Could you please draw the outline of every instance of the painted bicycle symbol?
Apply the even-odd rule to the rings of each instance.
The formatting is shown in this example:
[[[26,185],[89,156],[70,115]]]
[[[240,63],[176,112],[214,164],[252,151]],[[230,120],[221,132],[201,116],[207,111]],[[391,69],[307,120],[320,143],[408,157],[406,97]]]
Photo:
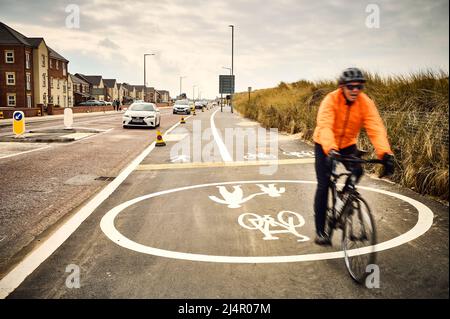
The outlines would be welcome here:
[[[238,223],[243,227],[250,230],[260,230],[264,235],[264,240],[276,240],[280,238],[272,235],[276,234],[289,233],[299,238],[296,241],[301,242],[308,241],[310,238],[306,236],[302,235],[297,232],[297,228],[302,227],[305,223],[304,217],[297,213],[290,211],[280,211],[277,215],[277,221],[269,215],[260,215],[252,213],[245,213],[239,216]]]

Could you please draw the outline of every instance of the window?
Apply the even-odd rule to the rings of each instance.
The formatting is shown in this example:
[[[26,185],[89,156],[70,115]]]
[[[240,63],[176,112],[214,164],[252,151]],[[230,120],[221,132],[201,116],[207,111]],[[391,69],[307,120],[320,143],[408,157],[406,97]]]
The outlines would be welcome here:
[[[30,73],[26,73],[26,88],[27,90],[31,90],[31,75]]]
[[[52,69],[53,67],[53,59],[49,59],[49,68]]]
[[[41,57],[42,67],[45,67],[46,66],[45,62],[46,58],[47,57],[43,54]]]
[[[67,107],[67,100],[65,94],[63,97],[64,103],[64,107]]]
[[[6,72],[6,84],[9,85],[15,85],[15,72]]]
[[[45,87],[46,87],[46,74],[44,74],[46,73],[42,74],[42,82],[43,80],[42,86]]]
[[[26,52],[25,55],[26,59],[25,63],[26,61],[26,68],[29,69],[31,68],[30,62],[31,60],[30,52]]]
[[[5,63],[14,63],[14,51],[12,50],[5,50]]]
[[[31,95],[27,95],[27,107],[30,108],[32,107],[32,102]]]
[[[47,102],[47,95],[45,92],[43,95],[43,104],[45,104],[46,106]]]
[[[63,82],[63,93],[66,93],[66,84],[67,83]]]
[[[10,106],[16,106],[16,95],[14,94],[7,94],[7,105]]]
[[[53,81],[53,77],[50,77],[50,88],[53,89],[54,88]]]
[[[58,94],[57,99],[57,104],[55,105],[60,105],[60,97]]]
[[[57,79],[57,89],[60,89],[60,81],[61,80]]]
[[[62,63],[63,73],[64,76],[66,76],[66,64],[64,63]]]
[[[56,60],[56,69],[59,70],[59,62],[60,61]]]

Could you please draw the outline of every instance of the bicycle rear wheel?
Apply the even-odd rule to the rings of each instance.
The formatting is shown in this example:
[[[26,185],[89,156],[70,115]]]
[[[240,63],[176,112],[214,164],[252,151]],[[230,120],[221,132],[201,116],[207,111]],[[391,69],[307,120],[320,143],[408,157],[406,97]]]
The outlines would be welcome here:
[[[358,283],[363,284],[366,278],[369,274],[367,271],[367,266],[375,263],[376,257],[374,246],[376,243],[376,229],[373,217],[366,201],[357,195],[347,207],[346,218],[344,227],[342,244],[345,257],[344,257],[346,267],[351,277]]]

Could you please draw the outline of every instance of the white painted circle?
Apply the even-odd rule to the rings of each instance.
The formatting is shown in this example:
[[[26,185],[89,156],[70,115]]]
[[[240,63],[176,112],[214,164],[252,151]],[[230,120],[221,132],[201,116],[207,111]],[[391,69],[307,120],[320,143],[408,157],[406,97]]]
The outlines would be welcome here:
[[[297,255],[279,256],[257,256],[253,257],[231,256],[210,255],[176,252],[147,246],[134,242],[123,235],[114,227],[114,221],[118,214],[128,207],[134,204],[147,199],[176,192],[199,188],[224,185],[237,184],[276,183],[311,184],[316,184],[316,181],[288,180],[260,180],[256,181],[238,181],[195,185],[166,190],[141,196],[123,203],[115,207],[106,213],[101,220],[100,227],[107,237],[117,244],[123,247],[134,251],[157,256],[183,260],[224,263],[274,263],[291,262],[310,261],[341,258],[345,257],[343,251]],[[359,186],[360,189],[376,192],[397,198],[410,204],[418,210],[418,220],[415,226],[407,232],[387,241],[360,249],[356,252],[351,250],[348,252],[352,255],[357,255],[375,251],[381,251],[396,247],[415,239],[424,234],[432,225],[434,216],[432,211],[425,205],[409,197],[384,190],[376,189],[369,187]]]

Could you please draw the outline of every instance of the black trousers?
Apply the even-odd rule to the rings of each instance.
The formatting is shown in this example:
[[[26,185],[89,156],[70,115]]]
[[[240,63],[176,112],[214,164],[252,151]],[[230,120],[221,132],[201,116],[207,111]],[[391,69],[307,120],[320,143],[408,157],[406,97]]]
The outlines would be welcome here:
[[[316,231],[317,234],[324,234],[326,211],[327,209],[329,188],[331,173],[331,161],[325,154],[321,145],[317,143],[315,145],[315,167],[317,179],[317,187],[315,195],[314,204],[315,221]],[[361,164],[355,164],[351,165],[345,165],[347,170],[352,171],[358,181],[363,174],[363,170]],[[356,153],[357,149],[356,145],[352,145],[338,151],[343,155],[351,155]]]

